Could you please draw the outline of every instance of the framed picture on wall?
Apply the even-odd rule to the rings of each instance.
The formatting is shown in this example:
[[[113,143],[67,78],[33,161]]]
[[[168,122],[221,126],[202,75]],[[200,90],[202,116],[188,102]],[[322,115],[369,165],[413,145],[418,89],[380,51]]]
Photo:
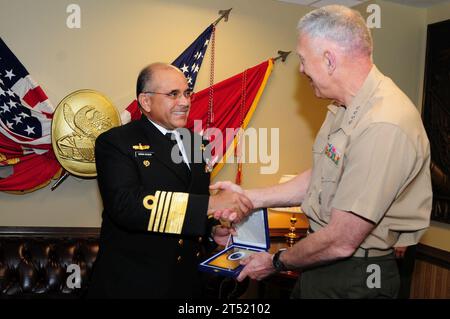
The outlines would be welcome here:
[[[433,200],[432,219],[437,221],[450,223],[450,20],[428,25],[427,36],[427,44],[425,70],[424,85],[424,93],[422,113],[425,128],[429,137],[431,149],[431,157],[432,161],[431,170],[433,189]]]

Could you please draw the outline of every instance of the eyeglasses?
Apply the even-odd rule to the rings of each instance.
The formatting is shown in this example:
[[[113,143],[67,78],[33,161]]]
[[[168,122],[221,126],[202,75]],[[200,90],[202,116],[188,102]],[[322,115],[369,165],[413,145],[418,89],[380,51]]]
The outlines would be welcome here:
[[[178,90],[172,90],[171,92],[167,93],[158,92],[150,91],[145,91],[140,93],[147,94],[157,94],[164,95],[168,97],[173,100],[177,100],[177,99],[181,98],[182,94],[185,98],[190,99],[191,99],[194,93],[192,90],[187,90],[183,92],[182,92]]]

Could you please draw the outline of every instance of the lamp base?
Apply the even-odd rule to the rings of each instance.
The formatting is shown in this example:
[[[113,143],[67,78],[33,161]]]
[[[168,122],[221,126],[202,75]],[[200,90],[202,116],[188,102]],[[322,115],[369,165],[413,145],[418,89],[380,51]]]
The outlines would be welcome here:
[[[296,221],[297,223],[297,219],[294,214],[290,219],[291,226],[289,229],[289,233],[285,234],[286,240],[287,243],[289,247],[292,247],[299,238],[299,237],[295,232],[296,228],[295,227]]]
[[[299,237],[295,232],[295,227],[293,231],[291,230],[289,233],[285,234],[286,241],[289,247],[292,247],[296,242],[299,238]]]

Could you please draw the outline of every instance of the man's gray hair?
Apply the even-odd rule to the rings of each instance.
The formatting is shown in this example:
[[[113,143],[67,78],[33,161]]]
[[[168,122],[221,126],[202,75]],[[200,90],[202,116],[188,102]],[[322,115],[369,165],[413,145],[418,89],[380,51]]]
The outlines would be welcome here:
[[[370,31],[366,25],[365,20],[359,12],[344,6],[336,5],[328,5],[310,12],[300,19],[297,28],[300,35],[305,34],[313,38],[322,38],[333,41],[341,46],[346,52],[359,52],[371,56],[373,49],[373,41]]]

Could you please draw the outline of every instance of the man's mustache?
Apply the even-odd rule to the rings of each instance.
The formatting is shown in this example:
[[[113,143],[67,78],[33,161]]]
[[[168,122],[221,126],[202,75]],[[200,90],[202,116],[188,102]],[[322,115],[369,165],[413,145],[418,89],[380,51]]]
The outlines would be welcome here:
[[[182,106],[178,106],[174,109],[172,110],[175,112],[185,112],[189,110],[190,106],[188,105],[180,105]]]

